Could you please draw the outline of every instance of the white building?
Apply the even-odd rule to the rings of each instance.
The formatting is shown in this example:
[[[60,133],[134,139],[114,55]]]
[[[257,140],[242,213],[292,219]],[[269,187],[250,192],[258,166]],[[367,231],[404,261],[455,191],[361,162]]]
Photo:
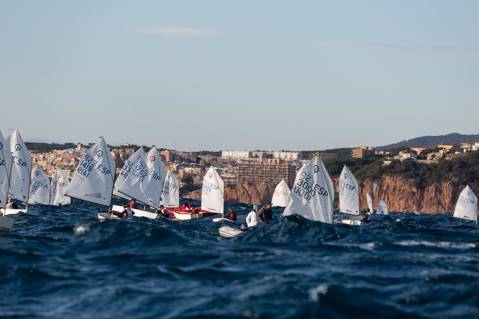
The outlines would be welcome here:
[[[247,159],[251,158],[251,152],[249,151],[222,151],[221,157],[224,159],[232,159],[236,160]]]
[[[472,150],[474,151],[478,151],[479,149],[479,142],[478,142],[474,143],[474,145],[472,146]]]
[[[406,152],[402,151],[400,151],[398,155],[394,157],[394,159],[402,161],[408,159],[416,159],[416,157],[417,157],[415,153]]]
[[[273,152],[272,153],[272,157],[275,159],[277,159],[289,161],[295,161],[301,159],[301,153],[299,152],[280,151],[275,151]]]

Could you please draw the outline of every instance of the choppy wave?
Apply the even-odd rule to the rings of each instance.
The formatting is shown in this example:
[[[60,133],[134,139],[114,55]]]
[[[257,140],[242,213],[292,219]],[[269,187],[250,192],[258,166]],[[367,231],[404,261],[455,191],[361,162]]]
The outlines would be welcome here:
[[[73,206],[60,208],[30,207],[28,214],[16,217],[14,228],[9,232],[0,232],[0,259],[3,270],[0,274],[0,316],[26,318],[112,318],[242,317],[263,318],[316,317],[333,318],[367,317],[394,318],[414,317],[423,318],[479,318],[479,228],[474,224],[454,219],[445,215],[392,214],[388,216],[374,216],[373,223],[359,227],[313,223],[297,218],[282,218],[278,209],[273,220],[228,241],[217,236],[220,225],[208,219],[185,222],[140,219],[99,222],[96,218],[98,207],[75,201]],[[251,207],[236,205],[241,221]]]

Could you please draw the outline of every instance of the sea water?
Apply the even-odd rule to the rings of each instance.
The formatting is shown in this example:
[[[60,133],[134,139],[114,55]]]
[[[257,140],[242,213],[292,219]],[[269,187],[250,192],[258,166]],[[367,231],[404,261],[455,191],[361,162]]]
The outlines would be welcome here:
[[[95,217],[100,207],[76,200],[68,207],[29,207],[28,213],[16,217],[14,227],[9,231],[0,231],[0,316],[19,318],[175,318],[179,317],[228,318],[242,317],[263,318],[315,317],[328,318],[374,317],[385,318],[479,318],[479,228],[474,224],[443,215],[391,214],[387,216],[374,216],[372,224],[360,226],[332,225],[310,222],[297,218],[281,218],[281,209],[275,211],[274,219],[232,239],[223,239],[218,236],[218,228],[223,225],[204,219],[186,222],[139,219],[100,222]],[[233,205],[241,222],[250,210],[251,206]]]

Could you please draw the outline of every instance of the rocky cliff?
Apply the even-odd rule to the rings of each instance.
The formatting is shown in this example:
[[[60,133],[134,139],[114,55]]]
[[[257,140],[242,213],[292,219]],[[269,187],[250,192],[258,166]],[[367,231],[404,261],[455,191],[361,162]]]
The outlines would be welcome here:
[[[239,185],[229,186],[225,186],[225,201],[229,203],[259,204],[263,204],[271,200],[274,190],[276,185],[271,185],[263,183],[254,184],[250,183],[237,184]],[[185,197],[197,200],[201,200],[201,189],[189,193],[185,195]]]
[[[448,181],[444,181],[423,186],[417,186],[415,179],[410,179],[395,175],[397,176],[384,176],[377,180],[368,179],[360,184],[360,188],[361,208],[367,210],[366,197],[366,193],[369,192],[373,199],[374,208],[376,208],[381,199],[387,203],[390,211],[399,212],[445,213],[453,211],[458,197],[460,193],[465,186]],[[264,203],[271,200],[275,185],[261,184],[252,184],[248,183],[234,186],[229,186],[225,188],[225,201],[232,203],[243,203],[247,204],[260,203]],[[201,198],[201,189],[185,195],[185,197],[200,200]],[[470,185],[476,194],[479,195],[479,181]]]
[[[360,196],[361,200],[361,207],[366,210],[366,192],[372,196],[375,209],[382,198],[388,205],[390,211],[399,212],[411,212],[436,213],[453,212],[458,196],[465,186],[448,181],[444,181],[428,184],[424,186],[417,186],[415,179],[406,179],[400,176],[384,176],[377,181],[367,180],[361,184],[361,192]],[[479,194],[479,183],[475,183],[470,185],[476,194]]]

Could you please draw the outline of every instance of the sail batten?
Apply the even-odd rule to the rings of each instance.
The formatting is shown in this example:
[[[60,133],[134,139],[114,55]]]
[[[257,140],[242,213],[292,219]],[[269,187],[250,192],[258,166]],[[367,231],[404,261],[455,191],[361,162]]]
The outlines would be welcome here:
[[[341,213],[353,215],[359,215],[359,205],[360,207],[359,198],[359,186],[357,181],[355,177],[346,165],[345,165],[340,176],[339,183],[339,208]]]
[[[476,221],[477,223],[478,218],[477,214],[478,204],[478,200],[476,196],[470,187],[466,185],[466,187],[461,193],[456,204],[454,215],[454,217],[469,220]]]
[[[297,175],[291,194],[291,199],[283,214],[284,216],[297,215],[313,221],[318,221],[331,224],[333,223],[334,187],[330,177],[322,161],[316,156],[301,168]]]
[[[285,180],[283,179],[276,187],[273,195],[272,202],[272,206],[275,207],[285,207],[289,204],[291,193],[291,192]]]
[[[201,200],[201,204],[202,210],[223,215],[224,213],[224,183],[217,171],[212,167],[210,168],[204,177],[203,182]]]
[[[72,197],[110,207],[111,203],[115,167],[115,163],[112,155],[104,139],[100,137],[100,140],[88,150],[82,158],[65,193],[66,196]]]

